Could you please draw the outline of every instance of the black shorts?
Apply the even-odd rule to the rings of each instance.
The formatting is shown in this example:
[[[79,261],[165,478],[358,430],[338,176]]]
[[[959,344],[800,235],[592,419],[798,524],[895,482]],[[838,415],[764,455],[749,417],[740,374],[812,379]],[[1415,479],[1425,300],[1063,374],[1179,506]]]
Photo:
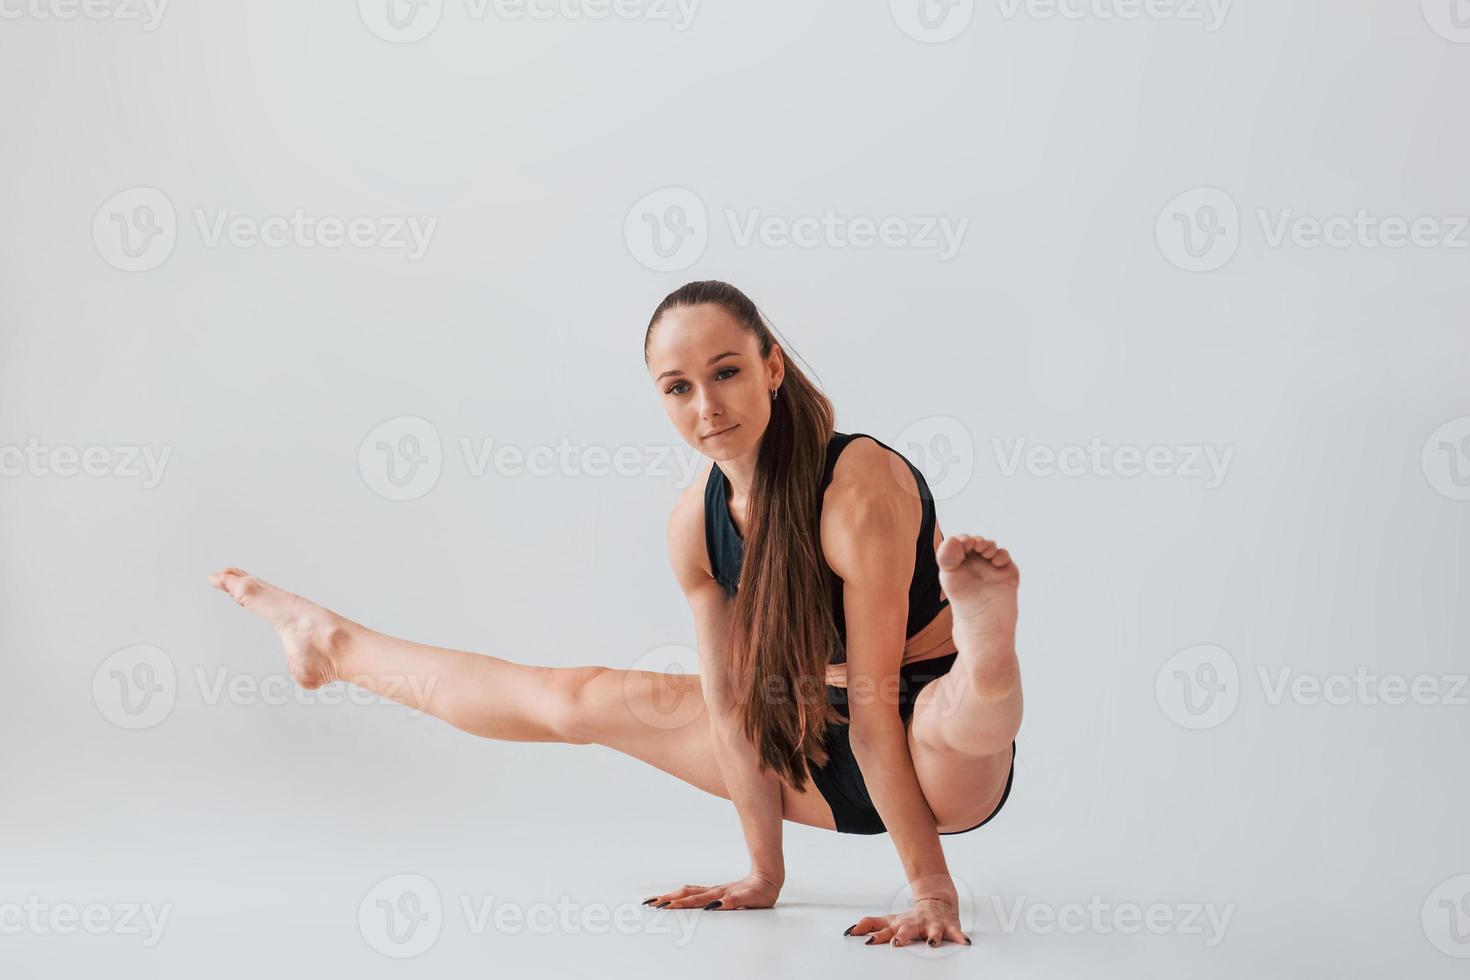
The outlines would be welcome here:
[[[870,797],[861,772],[852,752],[847,724],[828,725],[823,743],[830,757],[824,767],[811,766],[812,780],[833,811],[836,829],[840,833],[871,835],[886,833],[886,828]],[[915,699],[924,686],[948,672],[959,654],[953,652],[943,656],[900,666],[899,674],[898,710],[906,729],[912,717]],[[982,826],[999,813],[1009,796],[1014,775],[1015,743],[1013,739],[1011,765],[1002,797],[991,814],[975,826],[962,831],[940,832],[944,834],[967,833]],[[849,718],[846,689],[827,684],[827,698],[844,718]]]

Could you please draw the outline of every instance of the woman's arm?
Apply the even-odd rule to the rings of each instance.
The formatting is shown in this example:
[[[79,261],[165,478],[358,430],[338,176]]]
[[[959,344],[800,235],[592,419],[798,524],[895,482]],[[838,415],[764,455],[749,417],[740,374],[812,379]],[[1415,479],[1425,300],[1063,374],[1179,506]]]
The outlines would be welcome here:
[[[702,496],[685,493],[676,505],[669,524],[669,555],[674,574],[688,601],[694,620],[702,683],[715,753],[726,787],[741,823],[751,860],[751,874],[769,883],[778,892],[784,882],[783,825],[781,781],[774,772],[758,772],[756,746],[742,733],[735,690],[730,673],[731,617],[732,601],[710,570],[705,542]]]
[[[935,898],[957,906],[957,893],[949,872],[934,818],[915,773],[904,726],[897,709],[899,670],[906,638],[909,590],[922,511],[911,473],[905,488],[891,466],[887,450],[857,442],[843,455],[854,454],[854,466],[835,478],[822,512],[822,547],[829,566],[843,580],[847,662],[849,731],[852,748],[875,806],[897,850],[916,901]],[[865,459],[861,449],[873,452],[873,459]]]

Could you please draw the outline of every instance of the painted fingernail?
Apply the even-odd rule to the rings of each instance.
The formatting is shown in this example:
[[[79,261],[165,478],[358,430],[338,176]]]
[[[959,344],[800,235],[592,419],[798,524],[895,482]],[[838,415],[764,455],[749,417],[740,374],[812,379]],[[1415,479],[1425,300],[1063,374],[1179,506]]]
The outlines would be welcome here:
[[[640,904],[648,905],[656,901],[656,896],[645,900]]]
[[[866,940],[865,944],[873,944],[875,940],[876,936],[871,936]]]
[[[662,908],[670,904],[671,904],[671,900],[666,900],[659,903],[654,906],[656,908]]]
[[[937,940],[931,939],[927,943],[932,947],[937,947],[939,944]]]
[[[723,901],[720,900],[714,900],[703,907],[704,910],[708,910],[720,907]]]
[[[843,934],[845,936],[851,935],[852,932],[856,925],[856,923],[846,929]]]
[[[968,937],[966,937],[965,941],[966,945],[972,945],[972,940]]]

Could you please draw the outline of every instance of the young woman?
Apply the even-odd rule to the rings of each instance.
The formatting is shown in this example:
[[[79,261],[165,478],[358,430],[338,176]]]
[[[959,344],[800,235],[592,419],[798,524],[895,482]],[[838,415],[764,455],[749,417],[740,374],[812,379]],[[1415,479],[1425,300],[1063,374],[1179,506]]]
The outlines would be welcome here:
[[[712,462],[675,503],[668,528],[668,558],[694,615],[700,673],[686,675],[591,666],[552,669],[384,636],[233,567],[211,574],[210,583],[277,628],[293,678],[306,689],[346,680],[486,738],[608,745],[734,803],[750,855],[750,873],[728,884],[685,886],[644,901],[660,908],[749,909],[773,906],[784,883],[783,819],[845,833],[890,834],[913,892],[913,906],[898,914],[865,916],[845,931],[873,942],[970,942],[959,926],[958,897],[938,836],[976,829],[994,816],[1009,794],[1023,701],[1015,646],[1018,572],[1006,551],[984,537],[941,534],[925,477],[903,455],[868,435],[836,432],[832,404],[784,354],[756,305],[729,283],[689,282],[659,303],[645,334],[645,361],[658,396],[679,435]]]

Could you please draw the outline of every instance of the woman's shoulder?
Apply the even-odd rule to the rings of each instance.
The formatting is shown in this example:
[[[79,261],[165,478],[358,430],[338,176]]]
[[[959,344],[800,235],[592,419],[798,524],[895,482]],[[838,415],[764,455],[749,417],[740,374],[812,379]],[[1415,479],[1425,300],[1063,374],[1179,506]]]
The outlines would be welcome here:
[[[922,526],[923,510],[918,484],[905,458],[870,436],[855,434],[839,454],[829,483],[824,493],[820,518],[821,544],[829,566],[841,576],[842,567],[852,565],[863,551],[872,554],[885,550],[884,545],[911,542]]]
[[[671,510],[667,530],[670,559],[683,585],[687,577],[698,578],[699,571],[712,578],[705,535],[705,490],[714,465],[712,459],[702,467],[696,478],[680,491]]]
[[[823,514],[832,506],[849,510],[892,501],[919,501],[918,484],[907,458],[866,433],[853,433],[839,450],[828,485],[824,493]]]

